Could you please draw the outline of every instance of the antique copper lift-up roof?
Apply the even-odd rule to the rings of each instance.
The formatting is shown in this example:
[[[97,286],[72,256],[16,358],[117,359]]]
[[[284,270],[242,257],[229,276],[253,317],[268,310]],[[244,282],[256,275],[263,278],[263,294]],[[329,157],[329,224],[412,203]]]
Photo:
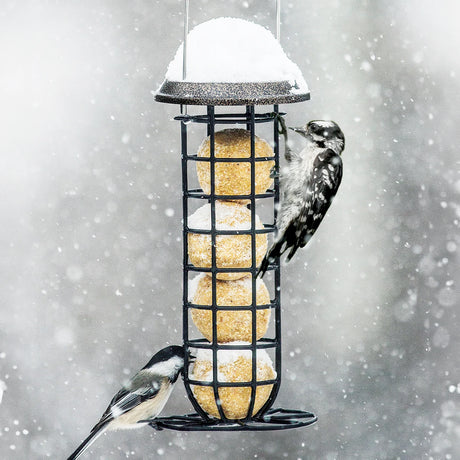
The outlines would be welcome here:
[[[185,388],[196,413],[182,416],[160,417],[151,422],[151,426],[157,429],[167,428],[184,431],[280,430],[310,425],[316,421],[316,416],[308,411],[272,408],[280,386],[281,376],[281,300],[279,259],[268,268],[272,272],[274,298],[267,304],[261,305],[257,303],[256,294],[257,267],[256,262],[256,235],[275,233],[279,197],[279,178],[275,175],[274,186],[263,193],[256,193],[255,184],[256,164],[261,161],[274,161],[276,171],[279,167],[279,114],[278,104],[306,101],[310,98],[309,92],[294,87],[290,81],[233,82],[197,82],[187,81],[187,68],[189,0],[185,0],[182,81],[165,81],[155,95],[156,101],[181,105],[181,115],[176,117],[181,127],[182,184],[183,196],[183,341],[186,349],[208,349],[212,357],[212,378],[208,381],[194,380],[190,373],[186,362],[184,377]],[[216,291],[217,274],[239,272],[249,273],[252,290],[252,303],[248,306],[222,306],[217,304]],[[217,312],[230,310],[238,311],[250,311],[252,315],[252,342],[247,344],[217,343]],[[249,268],[218,268],[216,261],[216,241],[220,235],[250,235],[252,262]],[[251,189],[249,194],[239,195],[217,194],[215,179],[216,165],[227,162],[245,162],[250,165]],[[217,125],[242,125],[250,134],[250,156],[246,158],[219,158],[215,156],[216,130]],[[252,380],[243,382],[223,382],[218,379],[218,354],[223,350],[244,350],[252,352]],[[251,224],[249,230],[219,230],[216,224],[216,202],[222,200],[239,200],[247,202],[251,215]],[[250,400],[246,417],[238,420],[228,419],[222,406],[219,392],[226,388],[250,387]],[[211,306],[194,305],[189,298],[189,273],[204,272],[211,276],[212,294]],[[195,267],[189,260],[189,236],[192,232],[210,236],[212,260],[211,267]],[[212,315],[212,341],[191,337],[189,315],[191,308],[209,310]],[[209,158],[189,153],[187,127],[190,123],[205,124],[210,144]],[[189,201],[193,199],[201,199],[210,204],[211,216],[210,229],[194,229],[189,226]],[[255,156],[256,124],[268,123],[273,125],[273,157],[260,158]],[[189,188],[188,164],[204,161],[210,166],[210,192],[206,193],[200,188]],[[257,379],[257,350],[273,350],[275,358],[275,378],[262,381]],[[263,309],[271,309],[274,313],[274,337],[256,340],[257,312]],[[192,386],[210,387],[214,395],[219,417],[213,417],[203,410],[193,392]],[[256,228],[256,200],[271,199],[273,203],[273,223],[264,223],[263,228]],[[268,399],[258,411],[254,411],[256,392],[261,385],[273,385]],[[215,106],[245,106],[244,110],[221,114],[216,112]],[[188,115],[186,105],[206,106],[206,114]],[[276,0],[276,38],[280,41],[280,0]],[[272,105],[274,110],[256,114],[255,105]]]

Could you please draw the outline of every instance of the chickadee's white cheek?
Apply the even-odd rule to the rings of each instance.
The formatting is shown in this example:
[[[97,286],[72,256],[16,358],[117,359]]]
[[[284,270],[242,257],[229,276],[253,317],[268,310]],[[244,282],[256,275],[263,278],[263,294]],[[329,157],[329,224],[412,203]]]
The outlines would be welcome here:
[[[174,373],[176,369],[183,366],[183,360],[178,357],[173,357],[169,359],[169,360],[157,363],[150,367],[148,370],[153,373],[164,376],[168,376]]]

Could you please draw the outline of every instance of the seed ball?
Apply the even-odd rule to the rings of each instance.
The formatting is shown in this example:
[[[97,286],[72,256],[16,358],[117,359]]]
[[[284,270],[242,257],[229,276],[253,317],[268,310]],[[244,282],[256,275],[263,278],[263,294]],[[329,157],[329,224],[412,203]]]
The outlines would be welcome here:
[[[188,226],[190,230],[188,237],[188,253],[191,263],[196,267],[208,268],[212,266],[211,235],[205,234],[193,233],[193,230],[211,230],[211,204],[206,204],[200,208],[188,218]],[[243,269],[252,267],[252,238],[250,234],[238,235],[216,235],[216,268],[234,268]],[[244,205],[229,201],[216,201],[215,210],[216,230],[251,230],[251,211]],[[255,236],[256,248],[256,266],[259,266],[267,250],[267,233],[260,233]],[[236,272],[217,273],[216,278],[222,280],[236,280],[251,274],[244,270]],[[264,228],[259,218],[256,216],[255,228],[260,230]]]
[[[241,162],[215,162],[215,195],[249,195],[251,191],[251,162],[245,161]],[[226,129],[215,133],[214,154],[216,158],[251,158],[251,136],[249,131],[242,129]],[[272,184],[271,171],[274,165],[273,160],[255,162],[255,194],[263,194]],[[198,179],[201,187],[206,194],[210,194],[211,190],[210,171],[210,163],[206,161],[196,161]],[[255,135],[255,158],[274,157],[273,148],[264,140]],[[198,152],[198,157],[210,157],[210,136],[202,142]]]
[[[252,350],[219,350],[217,355],[218,363],[218,382],[251,382],[252,376]],[[241,419],[246,417],[249,408],[251,395],[251,386],[245,387],[220,387],[218,392],[224,414],[229,419]],[[191,376],[193,380],[208,382],[213,381],[212,360],[212,352],[208,350],[199,350],[197,356]],[[193,385],[193,392],[197,401],[205,412],[213,417],[220,418],[212,386]],[[274,380],[276,376],[271,359],[264,350],[257,350],[257,368],[256,373],[257,381]],[[257,386],[253,411],[253,415],[257,414],[268,399],[272,390],[273,384]],[[240,344],[245,342],[231,342],[236,344]]]
[[[248,310],[219,310],[216,315],[217,325],[217,342],[222,343],[237,341],[252,342],[252,312]],[[252,302],[252,277],[247,277],[234,281],[224,281],[216,280],[216,302],[218,306],[250,306]],[[197,305],[212,305],[212,278],[203,274],[198,277],[196,289],[191,302]],[[200,309],[191,309],[191,316],[194,323],[206,339],[212,342],[212,310]],[[270,308],[256,310],[256,341],[264,336],[268,328],[271,310]],[[256,285],[256,299],[257,305],[265,305],[270,303],[270,295],[264,282],[258,278]]]

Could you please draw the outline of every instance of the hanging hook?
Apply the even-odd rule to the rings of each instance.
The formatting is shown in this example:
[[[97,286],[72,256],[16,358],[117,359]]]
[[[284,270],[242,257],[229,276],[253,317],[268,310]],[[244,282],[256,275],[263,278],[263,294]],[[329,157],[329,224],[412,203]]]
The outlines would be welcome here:
[[[275,0],[276,2],[276,38],[279,43],[281,39],[280,35],[280,31],[281,13],[281,0]]]
[[[187,74],[187,42],[189,27],[189,0],[185,0],[184,22],[184,31],[183,52],[183,68],[182,77],[184,81],[185,81]]]
[[[187,43],[189,27],[189,0],[185,0],[184,19],[184,30],[183,53],[183,63],[182,80],[185,81],[187,76]],[[181,104],[180,110],[182,115],[187,115],[187,106]]]

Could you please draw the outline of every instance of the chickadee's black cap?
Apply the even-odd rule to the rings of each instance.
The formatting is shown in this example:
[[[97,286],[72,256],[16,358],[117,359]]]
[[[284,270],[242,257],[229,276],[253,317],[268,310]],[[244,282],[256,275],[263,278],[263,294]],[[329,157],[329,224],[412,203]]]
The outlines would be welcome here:
[[[183,346],[172,345],[164,348],[157,352],[144,367],[145,368],[152,366],[153,364],[168,360],[173,357],[176,356],[180,358],[185,359],[185,354]]]
[[[161,361],[166,360],[172,357],[173,356],[178,356],[182,358],[184,358],[185,354],[184,349],[182,346],[173,345],[171,346],[166,347],[155,354],[154,357],[157,357],[158,361]]]

